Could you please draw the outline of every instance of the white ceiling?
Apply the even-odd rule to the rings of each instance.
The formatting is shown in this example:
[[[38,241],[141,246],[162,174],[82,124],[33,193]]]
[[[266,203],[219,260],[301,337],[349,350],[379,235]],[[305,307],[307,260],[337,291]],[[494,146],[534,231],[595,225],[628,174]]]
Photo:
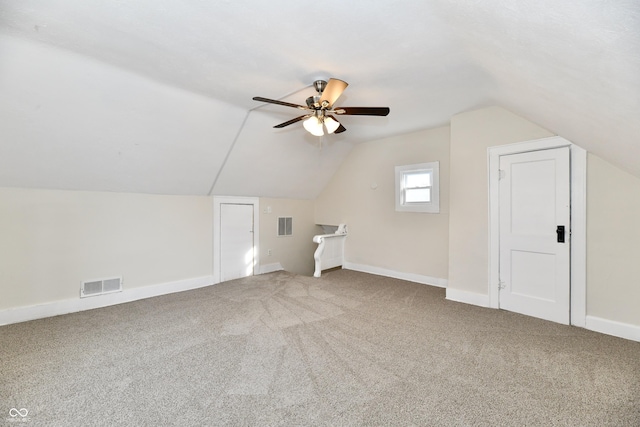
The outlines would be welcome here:
[[[446,124],[453,114],[488,105],[502,105],[601,156],[640,177],[640,3],[636,0],[541,0],[325,1],[314,4],[300,1],[120,0],[0,0],[0,185],[7,186],[177,194],[225,194],[314,199],[354,145],[366,141]],[[258,103],[250,98],[260,96],[303,104],[316,78],[338,77],[350,83],[338,106],[389,106],[389,117],[340,117],[348,132],[319,139],[306,133],[299,123],[278,131],[271,126],[301,114],[295,109]]]

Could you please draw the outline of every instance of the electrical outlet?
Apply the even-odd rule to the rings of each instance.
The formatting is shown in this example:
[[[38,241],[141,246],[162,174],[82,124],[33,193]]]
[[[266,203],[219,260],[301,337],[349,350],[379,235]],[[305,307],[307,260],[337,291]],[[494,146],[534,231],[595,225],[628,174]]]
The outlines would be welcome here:
[[[268,249],[267,254],[268,256],[272,256],[273,251],[272,249]]]

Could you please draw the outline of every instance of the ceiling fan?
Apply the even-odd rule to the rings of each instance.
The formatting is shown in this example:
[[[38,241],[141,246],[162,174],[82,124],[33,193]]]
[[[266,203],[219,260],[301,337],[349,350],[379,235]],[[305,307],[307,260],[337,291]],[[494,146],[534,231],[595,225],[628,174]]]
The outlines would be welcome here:
[[[387,107],[335,107],[334,104],[349,84],[339,79],[330,78],[328,82],[324,80],[316,80],[313,85],[318,94],[307,98],[306,102],[306,106],[260,97],[254,97],[253,100],[291,107],[307,111],[305,114],[274,126],[274,128],[282,128],[303,120],[303,126],[307,131],[316,136],[321,136],[325,134],[341,133],[347,130],[333,115],[357,115],[380,116],[387,116],[391,110]]]

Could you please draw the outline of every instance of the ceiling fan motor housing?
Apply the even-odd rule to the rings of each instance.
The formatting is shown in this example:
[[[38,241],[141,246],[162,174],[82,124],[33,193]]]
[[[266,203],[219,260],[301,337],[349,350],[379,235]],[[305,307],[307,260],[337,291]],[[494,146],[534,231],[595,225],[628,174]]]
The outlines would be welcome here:
[[[320,102],[319,104],[320,99],[320,95],[316,95],[308,98],[307,97],[306,103],[309,108],[314,109],[319,109],[320,107]]]
[[[321,95],[325,88],[327,84],[327,81],[321,80],[316,80],[314,83],[314,87],[317,92]]]

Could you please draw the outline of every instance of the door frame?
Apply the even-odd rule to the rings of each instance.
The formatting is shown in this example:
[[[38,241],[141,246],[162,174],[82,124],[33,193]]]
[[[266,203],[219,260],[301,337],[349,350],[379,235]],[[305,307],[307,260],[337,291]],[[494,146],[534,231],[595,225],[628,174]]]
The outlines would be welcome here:
[[[555,148],[570,147],[571,224],[570,273],[570,325],[586,327],[586,172],[587,166],[586,157],[586,151],[560,136],[546,138],[492,147],[488,148],[489,215],[489,268],[488,287],[489,303],[491,308],[499,308],[499,261],[500,257],[499,232],[499,165],[501,156]]]
[[[240,204],[253,206],[254,256],[253,275],[259,274],[259,268],[260,264],[259,259],[259,211],[259,197],[222,196],[213,196],[213,274],[214,284],[220,283],[221,279],[221,212],[221,204]]]

